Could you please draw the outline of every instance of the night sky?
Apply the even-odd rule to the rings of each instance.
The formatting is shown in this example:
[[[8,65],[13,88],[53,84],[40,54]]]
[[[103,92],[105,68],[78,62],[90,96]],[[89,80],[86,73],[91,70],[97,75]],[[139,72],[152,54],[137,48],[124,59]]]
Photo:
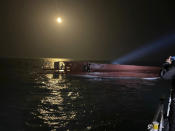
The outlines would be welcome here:
[[[87,60],[114,60],[125,55],[142,46],[158,40],[169,35],[175,34],[175,12],[174,4],[167,1],[153,0],[140,0],[136,1],[130,0],[4,0],[0,5],[0,36],[1,40],[0,53],[0,57],[60,57]],[[159,49],[141,58],[142,61],[151,62],[158,62],[170,55],[175,55],[175,40],[173,45]],[[63,21],[60,25],[56,21],[57,17],[61,17]]]

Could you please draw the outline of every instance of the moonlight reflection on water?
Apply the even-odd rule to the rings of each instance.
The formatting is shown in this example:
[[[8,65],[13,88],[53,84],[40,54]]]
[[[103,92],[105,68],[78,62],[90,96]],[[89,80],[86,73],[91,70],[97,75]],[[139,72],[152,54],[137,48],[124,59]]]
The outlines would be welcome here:
[[[127,78],[115,79],[85,78],[69,76],[64,74],[46,74],[42,68],[44,67],[53,68],[53,62],[61,59],[18,59],[8,60],[10,59],[1,60],[1,88],[3,93],[0,95],[1,101],[5,105],[0,108],[0,115],[3,118],[0,122],[1,124],[0,129],[5,130],[13,130],[17,131],[22,130],[38,131],[59,130],[101,130],[99,131],[108,130],[116,130],[127,131],[131,129],[134,130],[147,130],[147,124],[149,124],[153,117],[159,102],[159,98],[163,95],[167,96],[169,95],[167,87],[169,86],[166,82],[159,80],[148,80]]]
[[[41,88],[45,88],[49,89],[49,95],[42,99],[41,100],[40,104],[36,107],[38,107],[37,112],[38,110],[39,115],[37,114],[36,116],[41,119],[45,121],[43,122],[49,125],[49,126],[53,126],[55,128],[66,127],[69,121],[74,119],[76,115],[76,113],[74,110],[66,111],[65,104],[70,106],[68,107],[70,108],[74,108],[72,107],[73,105],[68,101],[64,99],[68,99],[73,100],[75,101],[79,96],[79,93],[77,92],[67,92],[66,90],[67,88],[71,88],[70,86],[70,82],[66,81],[64,77],[66,76],[62,75],[58,75],[58,78],[53,78],[53,74],[46,74],[45,77],[48,80],[42,81],[37,81],[40,82],[45,85],[40,87]]]

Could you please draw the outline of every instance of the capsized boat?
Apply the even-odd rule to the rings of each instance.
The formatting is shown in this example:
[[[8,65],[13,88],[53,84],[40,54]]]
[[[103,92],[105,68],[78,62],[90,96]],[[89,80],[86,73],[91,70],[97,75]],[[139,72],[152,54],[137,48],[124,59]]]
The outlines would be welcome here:
[[[160,67],[152,66],[143,66],[129,65],[111,64],[103,64],[87,62],[83,62],[67,61],[61,61],[57,62],[54,62],[54,68],[50,70],[55,73],[61,73],[78,76],[91,77],[96,77],[109,78],[124,77],[128,77],[145,78],[152,78],[159,77]]]

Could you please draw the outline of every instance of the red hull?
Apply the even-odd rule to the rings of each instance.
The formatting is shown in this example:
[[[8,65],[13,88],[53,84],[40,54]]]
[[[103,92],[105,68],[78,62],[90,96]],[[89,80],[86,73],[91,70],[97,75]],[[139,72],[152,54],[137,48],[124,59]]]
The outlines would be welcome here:
[[[57,72],[80,76],[84,76],[101,77],[131,77],[144,78],[148,78],[159,77],[160,67],[148,66],[144,66],[126,65],[108,64],[101,64],[85,62],[57,62],[54,67],[57,71]],[[88,66],[88,70],[87,68]]]

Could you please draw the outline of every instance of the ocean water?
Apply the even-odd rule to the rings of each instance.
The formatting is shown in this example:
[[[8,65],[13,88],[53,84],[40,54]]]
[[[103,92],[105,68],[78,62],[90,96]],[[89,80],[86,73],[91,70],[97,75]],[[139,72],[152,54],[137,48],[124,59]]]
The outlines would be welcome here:
[[[165,102],[166,104],[170,86],[169,81],[164,81],[160,79],[156,80],[149,80],[130,78],[125,79],[121,78],[116,79],[84,78],[64,75],[52,74],[46,74],[42,69],[42,67],[53,67],[53,62],[58,61],[63,59],[25,59],[5,58],[1,58],[0,63],[0,131],[86,131],[90,130],[95,131],[127,131],[136,130],[145,131],[147,130],[147,126],[152,120],[158,105],[160,97],[166,97]]]

